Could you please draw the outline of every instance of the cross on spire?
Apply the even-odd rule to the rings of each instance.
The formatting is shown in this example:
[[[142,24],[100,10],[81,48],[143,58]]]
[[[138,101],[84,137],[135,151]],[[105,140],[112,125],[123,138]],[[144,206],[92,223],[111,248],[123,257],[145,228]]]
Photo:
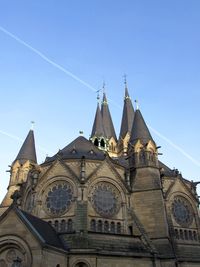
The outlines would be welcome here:
[[[31,130],[34,130],[34,126],[35,122],[33,121],[31,121]]]
[[[101,102],[100,101],[100,93],[102,89],[100,89],[96,91],[97,95],[97,103]]]
[[[103,83],[102,88],[104,94],[105,92],[105,81],[103,81]]]
[[[123,76],[124,80],[125,88],[127,88],[127,75],[125,73]]]

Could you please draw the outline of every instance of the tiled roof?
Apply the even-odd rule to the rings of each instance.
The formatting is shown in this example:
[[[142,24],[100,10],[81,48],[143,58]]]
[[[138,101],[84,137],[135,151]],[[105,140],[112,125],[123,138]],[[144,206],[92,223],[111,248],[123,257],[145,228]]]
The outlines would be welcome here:
[[[15,160],[15,161],[18,160],[23,163],[24,161],[29,160],[35,163],[37,163],[37,160],[35,146],[34,134],[33,130],[30,130],[19,152]]]
[[[17,210],[19,214],[22,219],[23,220],[31,226],[34,228],[32,229],[36,231],[36,232],[41,238],[45,244],[59,248],[64,249],[65,249],[62,243],[53,227],[50,224],[43,220],[24,211],[17,209]]]
[[[103,99],[101,107],[101,111],[103,122],[104,131],[107,138],[111,138],[112,137],[116,140],[117,140],[115,131],[111,116],[110,111],[108,105],[107,99],[105,94],[104,92]]]
[[[103,160],[105,157],[105,153],[100,150],[83,136],[80,136],[77,138],[68,145],[61,150],[55,155],[52,157],[48,157],[44,163],[56,160],[58,157],[62,159],[80,159],[83,157],[85,157],[87,159],[99,160]]]
[[[99,105],[98,103],[97,108],[95,118],[92,130],[91,137],[95,136],[98,137],[103,137],[101,136],[105,137],[105,131],[104,133],[103,123],[102,116]]]
[[[132,128],[130,140],[130,143],[134,144],[135,142],[135,141],[139,140],[144,144],[148,143],[151,139],[153,142],[153,139],[145,122],[141,113],[139,109],[138,108],[135,112],[135,114]]]
[[[130,99],[127,87],[125,89],[125,93],[124,104],[122,116],[121,126],[119,138],[124,138],[125,136],[128,132],[131,133],[133,123],[134,115],[134,110],[131,99]]]

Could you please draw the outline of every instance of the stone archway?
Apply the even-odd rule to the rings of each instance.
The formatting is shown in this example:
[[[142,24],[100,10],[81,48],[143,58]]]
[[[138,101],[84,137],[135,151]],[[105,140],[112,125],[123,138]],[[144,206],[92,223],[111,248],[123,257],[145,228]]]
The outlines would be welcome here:
[[[6,235],[8,236],[0,237],[0,267],[6,267],[19,266],[21,267],[32,266],[32,258],[29,246],[20,238],[16,236]],[[17,263],[18,265],[15,264]]]

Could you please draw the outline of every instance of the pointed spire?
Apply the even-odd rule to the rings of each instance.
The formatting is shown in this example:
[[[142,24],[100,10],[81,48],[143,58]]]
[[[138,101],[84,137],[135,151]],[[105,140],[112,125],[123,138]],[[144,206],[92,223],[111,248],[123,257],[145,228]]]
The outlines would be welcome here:
[[[98,102],[97,106],[95,118],[93,125],[91,136],[92,138],[93,136],[100,137],[105,136],[103,125],[102,115],[100,109],[99,104]]]
[[[131,99],[128,92],[127,84],[125,82],[125,93],[124,104],[122,116],[121,125],[120,133],[119,138],[121,138],[123,139],[126,135],[128,132],[130,135],[132,128],[134,116],[134,110]]]
[[[128,98],[130,98],[128,91],[127,80],[127,78],[125,77],[127,77],[125,73],[123,77],[124,77],[125,93],[125,99]]]
[[[129,98],[130,100],[129,92],[128,94],[128,89],[129,88],[125,87],[125,99]]]
[[[139,109],[138,108],[135,112],[135,114],[132,128],[130,140],[130,143],[133,144],[138,140],[142,141],[140,142],[144,144],[145,144],[149,142],[151,139],[154,142],[152,137],[147,126]]]
[[[101,111],[103,123],[104,130],[105,134],[108,139],[112,137],[116,140],[117,140],[115,131],[110,112],[108,105],[108,104],[105,92],[103,94],[103,99],[101,107]]]
[[[35,163],[37,163],[37,160],[35,146],[34,134],[33,130],[30,130],[19,152],[15,160],[15,161],[18,160],[21,162],[23,162],[27,160],[29,160]]]
[[[108,105],[107,97],[106,96],[105,92],[103,92],[103,99],[102,104],[104,105]]]

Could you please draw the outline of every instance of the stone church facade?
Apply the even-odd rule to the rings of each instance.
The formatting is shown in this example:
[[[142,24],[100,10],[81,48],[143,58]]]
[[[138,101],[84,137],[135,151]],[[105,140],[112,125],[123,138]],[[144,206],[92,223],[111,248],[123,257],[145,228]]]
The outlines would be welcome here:
[[[30,130],[16,158],[10,168],[10,180],[7,193],[2,202],[0,209],[0,267],[102,267],[200,267],[200,232],[199,199],[196,191],[197,183],[185,179],[178,170],[171,170],[158,159],[158,147],[152,137],[139,109],[134,110],[126,85],[120,135],[116,136],[105,92],[101,106],[98,104],[91,134],[89,140],[82,136],[78,137],[52,157],[47,157],[43,164],[38,164],[35,147],[34,132]]]

